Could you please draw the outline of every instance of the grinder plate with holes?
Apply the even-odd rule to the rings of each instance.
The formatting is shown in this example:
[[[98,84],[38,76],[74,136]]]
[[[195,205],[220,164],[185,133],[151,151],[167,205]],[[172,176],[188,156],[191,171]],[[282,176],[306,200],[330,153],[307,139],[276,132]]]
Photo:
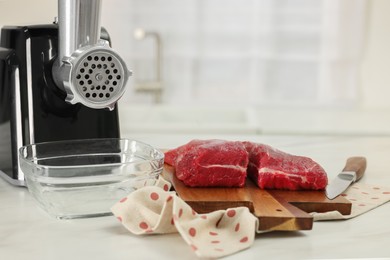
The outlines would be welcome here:
[[[78,49],[69,57],[63,58],[63,65],[60,71],[61,73],[60,79],[67,94],[66,100],[72,104],[81,103],[88,107],[97,109],[104,108],[114,109],[115,104],[124,93],[127,81],[131,74],[122,58],[118,54],[108,47],[107,43],[101,42],[93,46],[88,46]]]
[[[123,84],[123,69],[119,60],[114,56],[109,53],[102,52],[100,51],[86,56],[85,58],[80,61],[76,69],[75,82],[80,94],[86,98],[96,102],[107,100],[116,95],[120,91]]]

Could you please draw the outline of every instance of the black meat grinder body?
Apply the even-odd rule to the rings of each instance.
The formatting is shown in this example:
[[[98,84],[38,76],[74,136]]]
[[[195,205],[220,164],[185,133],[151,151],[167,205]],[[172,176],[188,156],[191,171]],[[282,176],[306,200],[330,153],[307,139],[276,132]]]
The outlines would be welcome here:
[[[105,108],[99,109],[89,107],[81,103],[72,104],[66,100],[67,92],[58,87],[52,73],[59,51],[59,26],[55,24],[44,25],[9,27],[4,27],[1,32],[0,57],[0,175],[13,184],[24,186],[24,176],[18,165],[18,149],[25,145],[46,142],[67,140],[105,138],[120,138],[120,133],[117,104],[111,105],[110,109]],[[109,37],[105,30],[101,29],[103,33],[98,34],[99,39],[103,39],[105,44],[109,43]],[[98,80],[101,75],[95,75]]]

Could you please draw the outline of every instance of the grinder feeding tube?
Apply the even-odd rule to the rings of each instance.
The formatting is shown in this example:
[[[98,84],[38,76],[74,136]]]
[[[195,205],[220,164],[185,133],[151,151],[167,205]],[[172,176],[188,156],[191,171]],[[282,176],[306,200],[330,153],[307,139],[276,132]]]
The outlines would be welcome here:
[[[81,103],[88,107],[96,109],[107,108],[112,110],[119,98],[123,95],[128,78],[131,74],[128,70],[125,63],[119,55],[110,48],[108,42],[100,39],[100,18],[101,0],[58,0],[59,45],[58,56],[53,68],[53,77],[58,87],[67,92],[66,101],[72,104]]]

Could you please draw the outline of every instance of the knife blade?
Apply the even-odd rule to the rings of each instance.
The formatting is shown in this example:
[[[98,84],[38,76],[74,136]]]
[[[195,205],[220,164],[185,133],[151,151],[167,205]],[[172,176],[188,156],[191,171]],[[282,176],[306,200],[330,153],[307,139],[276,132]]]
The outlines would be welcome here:
[[[365,157],[351,157],[347,159],[346,164],[344,168],[331,183],[328,184],[326,188],[326,194],[327,198],[331,200],[335,198],[343,192],[353,183],[359,180],[363,177],[367,164]]]

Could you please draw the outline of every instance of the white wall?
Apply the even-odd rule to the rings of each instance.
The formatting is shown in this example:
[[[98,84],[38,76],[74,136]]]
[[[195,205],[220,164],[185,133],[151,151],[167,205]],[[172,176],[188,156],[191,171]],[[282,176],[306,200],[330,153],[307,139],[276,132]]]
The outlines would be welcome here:
[[[361,68],[361,106],[364,108],[390,108],[390,25],[390,1],[386,0],[370,0],[368,6],[367,13],[368,13],[366,42],[365,51]]]
[[[51,23],[57,15],[57,0],[0,0],[0,25],[19,25],[42,24]]]

